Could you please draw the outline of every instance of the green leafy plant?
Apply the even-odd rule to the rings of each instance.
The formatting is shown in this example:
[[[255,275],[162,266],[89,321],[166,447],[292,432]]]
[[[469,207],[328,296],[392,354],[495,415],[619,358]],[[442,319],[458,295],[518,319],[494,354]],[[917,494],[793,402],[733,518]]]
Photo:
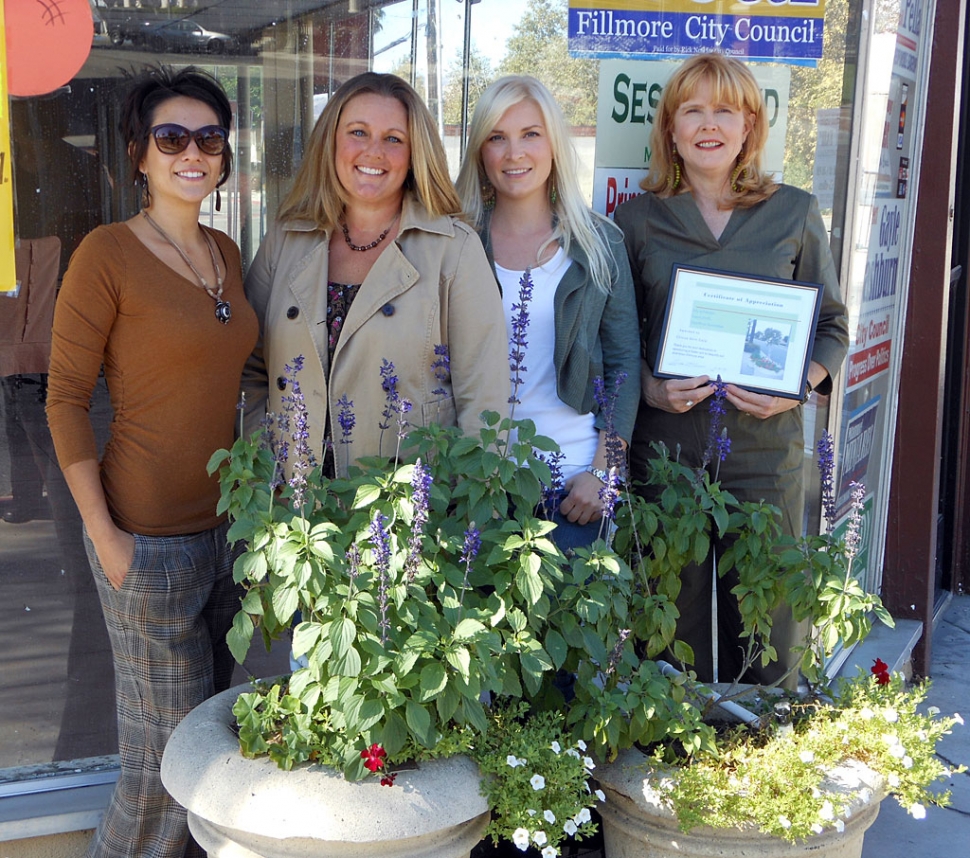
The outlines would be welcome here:
[[[393,364],[379,368],[387,399],[382,429],[396,452],[388,458],[357,461],[339,478],[311,460],[297,361],[288,370],[288,412],[263,432],[215,454],[209,464],[222,483],[221,509],[231,518],[230,538],[245,544],[234,571],[247,593],[228,640],[240,662],[257,634],[268,643],[292,634],[292,652],[305,666],[240,695],[234,707],[243,754],[269,756],[284,769],[309,761],[335,767],[351,780],[373,775],[392,787],[398,765],[465,752],[478,762],[493,818],[489,833],[552,858],[564,838],[593,832],[591,809],[603,794],[590,790],[593,759],[612,761],[620,750],[639,746],[660,766],[677,766],[668,800],[684,826],[753,824],[793,840],[828,824],[838,827],[841,809],[812,779],[836,761],[855,758],[874,766],[910,808],[947,800],[925,791],[944,771],[931,763],[934,744],[954,723],[917,714],[922,689],[907,690],[894,678],[828,688],[823,666],[836,644],[864,638],[874,617],[892,623],[876,596],[864,592],[850,571],[857,541],[857,518],[842,540],[828,534],[795,539],[780,535],[778,510],[766,504],[738,503],[705,468],[729,454],[729,440],[719,426],[724,387],[716,388],[705,467],[696,471],[658,447],[641,490],[620,495],[614,463],[604,490],[604,539],[563,556],[551,538],[554,526],[543,513],[558,493],[558,450],[528,422],[485,412],[477,438],[436,424],[409,431],[409,404],[397,396]],[[785,726],[773,710],[758,716],[757,727],[718,732],[710,721],[712,702],[690,671],[694,653],[676,635],[680,574],[687,563],[706,559],[715,536],[730,545],[719,559],[718,573],[736,570],[746,666],[777,659],[770,645],[771,613],[783,603],[814,629],[801,648],[800,668],[810,693],[790,703],[797,717]],[[352,402],[338,402],[340,430],[329,454],[351,462]],[[890,710],[905,729],[892,744],[871,731]],[[513,333],[512,378],[522,371],[525,309]],[[611,413],[602,382],[596,392],[607,415]],[[831,469],[831,442],[822,457]]]
[[[233,653],[241,662],[257,632],[267,643],[292,633],[292,652],[306,666],[240,695],[234,707],[243,754],[268,756],[285,769],[310,760],[336,768],[351,780],[378,773],[391,786],[396,764],[464,752],[479,761],[496,814],[491,833],[511,839],[521,828],[530,830],[530,842],[552,850],[569,833],[580,836],[592,830],[586,768],[571,756],[553,755],[552,746],[574,747],[561,715],[563,696],[554,683],[557,670],[592,675],[591,661],[605,664],[618,639],[615,622],[624,618],[629,601],[630,572],[607,547],[566,559],[549,538],[554,525],[536,514],[553,473],[541,456],[555,451],[551,440],[537,436],[533,424],[486,413],[477,439],[437,424],[407,432],[408,405],[395,397],[393,365],[380,368],[388,396],[387,424],[400,450],[392,460],[364,460],[351,467],[347,478],[330,478],[307,455],[298,360],[288,369],[291,413],[275,424],[292,428],[290,452],[298,461],[284,461],[272,430],[240,441],[211,457],[210,471],[220,473],[223,508],[232,519],[229,538],[246,544],[234,567],[247,592],[228,639]],[[517,799],[522,773],[504,762],[513,753],[545,780],[538,827],[529,828]],[[543,817],[547,810],[563,823],[553,826]]]

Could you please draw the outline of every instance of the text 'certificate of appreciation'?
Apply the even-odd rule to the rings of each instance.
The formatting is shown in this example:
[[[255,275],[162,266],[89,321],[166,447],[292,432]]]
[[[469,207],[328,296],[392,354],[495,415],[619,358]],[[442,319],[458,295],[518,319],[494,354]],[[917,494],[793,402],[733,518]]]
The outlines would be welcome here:
[[[655,376],[684,378],[705,375],[738,385],[752,391],[801,400],[804,394],[823,288],[818,284],[753,276],[680,265],[674,265],[661,340],[654,370]]]

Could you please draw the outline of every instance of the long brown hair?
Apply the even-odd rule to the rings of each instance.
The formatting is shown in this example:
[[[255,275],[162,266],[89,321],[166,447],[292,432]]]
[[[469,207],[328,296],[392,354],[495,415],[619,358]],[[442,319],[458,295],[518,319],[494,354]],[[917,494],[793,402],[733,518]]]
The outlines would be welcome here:
[[[305,219],[315,222],[320,229],[331,229],[339,222],[345,203],[344,193],[336,172],[336,136],[342,110],[350,100],[359,95],[370,93],[398,100],[405,109],[408,119],[408,133],[411,149],[411,166],[403,187],[413,192],[431,216],[461,213],[461,204],[449,176],[445,151],[431,114],[418,94],[406,81],[392,74],[367,72],[348,79],[330,98],[314,127],[292,188],[282,203],[279,213],[280,220]]]
[[[762,171],[761,160],[768,136],[768,123],[766,107],[760,87],[749,69],[737,59],[714,53],[705,53],[693,56],[682,64],[663,88],[650,137],[651,149],[650,171],[640,185],[642,189],[666,197],[690,190],[689,179],[683,169],[677,188],[672,187],[677,159],[673,142],[674,118],[679,107],[693,96],[702,82],[709,82],[715,102],[734,106],[752,119],[752,125],[739,156],[738,164],[740,171],[731,189],[730,205],[734,207],[749,207],[770,197],[779,185]]]

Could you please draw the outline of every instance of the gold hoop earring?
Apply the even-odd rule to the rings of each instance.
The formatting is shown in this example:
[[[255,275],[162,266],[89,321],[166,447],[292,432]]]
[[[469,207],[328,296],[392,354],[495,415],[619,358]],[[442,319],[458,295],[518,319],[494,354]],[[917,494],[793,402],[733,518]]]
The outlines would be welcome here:
[[[678,153],[675,145],[674,144],[672,154],[673,158],[672,163],[672,175],[668,176],[667,181],[667,186],[671,192],[675,191],[681,182],[681,168],[678,159]]]
[[[734,193],[740,193],[742,189],[740,182],[744,177],[746,173],[745,167],[740,163],[738,163],[731,176],[731,187]]]
[[[487,176],[482,178],[480,185],[482,200],[482,206],[485,211],[490,211],[494,208],[496,200],[496,194],[494,186]]]

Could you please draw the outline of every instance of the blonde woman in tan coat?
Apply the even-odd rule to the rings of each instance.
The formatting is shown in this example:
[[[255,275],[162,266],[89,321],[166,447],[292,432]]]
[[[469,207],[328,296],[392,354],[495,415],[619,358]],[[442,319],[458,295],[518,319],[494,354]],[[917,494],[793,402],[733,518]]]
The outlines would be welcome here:
[[[288,386],[285,367],[302,354],[305,363],[298,379],[309,411],[310,447],[322,458],[325,436],[339,432],[338,400],[352,400],[355,419],[350,449],[341,444],[332,471],[343,473],[350,461],[364,456],[393,455],[396,445],[395,431],[381,431],[388,374],[396,377],[396,394],[413,405],[406,417],[411,426],[436,421],[477,435],[483,409],[507,413],[509,393],[507,343],[500,295],[477,234],[460,219],[461,205],[448,176],[444,150],[428,110],[410,85],[395,76],[368,72],[349,80],[332,96],[314,128],[293,189],[284,202],[278,220],[264,240],[246,280],[246,292],[259,317],[261,336],[246,371],[247,404],[252,426],[265,410],[280,413]],[[441,346],[447,347],[450,372],[442,369]],[[393,363],[393,372],[381,374],[382,361]]]

